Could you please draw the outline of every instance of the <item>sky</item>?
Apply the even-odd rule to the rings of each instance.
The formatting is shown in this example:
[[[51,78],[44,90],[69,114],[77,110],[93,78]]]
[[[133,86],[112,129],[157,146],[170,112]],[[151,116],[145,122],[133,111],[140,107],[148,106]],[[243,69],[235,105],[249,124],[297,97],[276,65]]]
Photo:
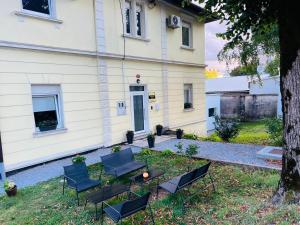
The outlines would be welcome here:
[[[205,45],[206,47],[205,51],[206,57],[206,64],[208,65],[207,69],[214,69],[218,70],[222,74],[227,74],[227,68],[225,63],[223,62],[219,62],[217,58],[217,56],[220,51],[223,47],[225,44],[227,42],[217,37],[216,36],[217,33],[221,33],[225,31],[226,29],[225,25],[221,24],[217,21],[206,24],[205,29],[205,41],[206,41]]]

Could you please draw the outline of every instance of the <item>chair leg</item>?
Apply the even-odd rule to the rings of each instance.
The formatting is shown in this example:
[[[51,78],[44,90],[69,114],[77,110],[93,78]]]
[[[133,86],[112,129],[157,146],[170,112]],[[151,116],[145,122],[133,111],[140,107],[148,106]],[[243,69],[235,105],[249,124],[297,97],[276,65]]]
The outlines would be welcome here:
[[[154,217],[151,206],[150,205],[149,203],[149,209],[152,222],[153,225],[155,225]]]
[[[103,205],[103,201],[101,205],[101,225],[103,225],[104,219]]]
[[[208,174],[212,184],[214,192],[215,191],[216,191],[215,185],[212,177],[210,173]]]
[[[79,206],[79,194],[76,190],[77,202],[77,206]]]
[[[95,204],[95,220],[98,220],[98,215],[97,208],[97,204]]]
[[[65,188],[65,179],[64,177],[63,186],[63,194],[64,196]]]

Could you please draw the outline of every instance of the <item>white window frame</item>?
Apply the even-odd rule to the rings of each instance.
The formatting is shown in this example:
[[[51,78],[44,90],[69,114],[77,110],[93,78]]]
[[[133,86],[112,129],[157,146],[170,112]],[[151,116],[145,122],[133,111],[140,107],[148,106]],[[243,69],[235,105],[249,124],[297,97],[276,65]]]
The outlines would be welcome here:
[[[183,42],[182,32],[183,32],[181,29],[181,43],[182,47],[191,48],[193,48],[193,33],[192,22],[189,22],[185,20],[183,20],[182,23],[182,27],[188,28],[189,30],[189,45],[185,45]]]
[[[56,0],[48,0],[49,8],[49,14],[46,14],[33,11],[25,9],[23,9],[23,4],[22,0],[20,0],[21,10],[20,10],[22,13],[34,16],[47,18],[52,19],[56,19]]]
[[[133,37],[135,38],[146,39],[147,35],[146,24],[146,11],[145,2],[141,0],[123,0],[123,9],[124,29],[124,35],[127,36]],[[126,4],[124,3],[129,2],[131,3],[130,24],[130,33],[127,33],[126,24]],[[140,5],[142,10],[141,17],[141,35],[137,35],[137,19],[136,15],[137,9],[137,5]]]
[[[184,86],[184,104],[187,103],[191,103],[192,106],[189,108],[183,108],[186,110],[193,109],[194,105],[193,100],[193,84],[191,83],[185,83]],[[188,91],[189,91],[189,102],[186,102],[185,99],[185,92]]]
[[[51,130],[51,132],[63,129],[65,128],[64,125],[64,121],[63,106],[62,101],[61,86],[59,85],[31,85],[32,94],[32,98],[37,97],[55,97],[55,102],[57,118],[57,122],[58,122],[56,130]],[[35,132],[38,133],[44,133],[48,131],[41,132],[34,122]],[[33,103],[32,101],[33,117],[34,119],[34,110]]]

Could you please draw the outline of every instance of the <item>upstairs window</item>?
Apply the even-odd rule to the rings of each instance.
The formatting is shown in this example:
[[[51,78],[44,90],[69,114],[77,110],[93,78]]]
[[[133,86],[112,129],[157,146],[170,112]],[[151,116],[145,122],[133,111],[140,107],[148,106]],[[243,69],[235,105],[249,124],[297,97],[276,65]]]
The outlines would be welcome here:
[[[49,16],[53,16],[53,9],[52,11],[53,5],[53,0],[22,0],[22,7],[24,11],[27,11],[31,13]]]
[[[124,18],[125,22],[124,26],[126,34],[129,35],[139,37],[144,37],[145,35],[145,18],[144,5],[138,0],[127,0],[125,1],[124,10]]]
[[[184,84],[184,109],[189,109],[193,108],[193,88],[192,84]]]
[[[184,47],[188,47],[191,48],[192,46],[192,38],[191,40],[192,34],[192,29],[191,24],[186,22],[182,22],[182,44]]]
[[[32,88],[32,99],[34,118],[36,130],[38,132],[42,132],[59,129],[59,128],[63,128],[61,103],[60,88],[59,86],[52,86],[37,85],[33,85]]]

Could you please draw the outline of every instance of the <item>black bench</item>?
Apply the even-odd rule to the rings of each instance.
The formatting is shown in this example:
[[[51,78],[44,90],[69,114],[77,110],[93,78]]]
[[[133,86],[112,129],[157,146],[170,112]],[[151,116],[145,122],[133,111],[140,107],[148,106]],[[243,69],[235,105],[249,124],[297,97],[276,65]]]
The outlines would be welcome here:
[[[211,164],[211,162],[209,162],[209,163],[203,166],[182,175],[174,178],[168,181],[163,183],[158,186],[159,189],[162,189],[172,194],[175,194],[181,190],[192,185],[192,184],[201,179],[205,182],[203,178],[205,178],[207,174],[208,175],[212,184],[214,192],[215,190],[215,186],[212,177],[209,173],[208,171]]]
[[[146,163],[139,162],[134,160],[134,156],[132,152],[131,148],[129,148],[118,152],[103,156],[101,158],[104,168],[105,173],[112,176],[119,177],[135,171],[140,169],[146,167]]]

